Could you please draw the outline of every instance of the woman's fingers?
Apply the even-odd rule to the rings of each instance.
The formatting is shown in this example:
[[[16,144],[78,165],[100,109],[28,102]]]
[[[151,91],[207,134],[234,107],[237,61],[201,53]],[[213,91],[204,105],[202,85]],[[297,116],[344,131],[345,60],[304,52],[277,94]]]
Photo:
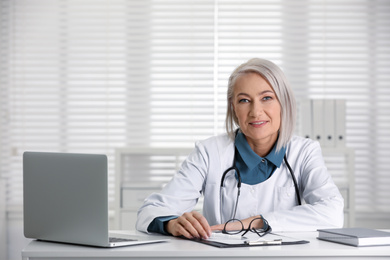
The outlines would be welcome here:
[[[196,219],[192,216],[192,212],[190,213],[185,213],[180,217],[178,218],[178,222],[184,230],[183,233],[186,232],[187,232],[192,236],[189,238],[200,238],[200,235],[198,230],[200,225],[198,223]]]
[[[198,232],[202,238],[207,238],[211,236],[211,231],[212,233],[210,226],[208,222],[204,216],[198,212],[194,211],[192,216],[193,216],[196,221],[193,222],[193,224],[196,228]]]
[[[195,211],[191,212],[185,213],[181,216],[168,222],[167,227],[168,232],[175,236],[184,236],[188,238],[208,238],[211,234],[211,229],[206,219],[198,212]]]

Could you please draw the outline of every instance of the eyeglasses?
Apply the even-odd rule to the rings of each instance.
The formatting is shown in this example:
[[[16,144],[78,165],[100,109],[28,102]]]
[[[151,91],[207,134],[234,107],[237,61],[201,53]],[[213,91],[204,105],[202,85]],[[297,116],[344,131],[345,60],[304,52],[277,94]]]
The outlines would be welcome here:
[[[249,231],[256,233],[258,236],[262,237],[271,232],[272,232],[272,227],[268,224],[267,220],[260,216],[260,217],[253,219],[249,224],[248,228],[244,228],[243,224],[240,220],[236,219],[231,219],[226,222],[222,231],[222,233],[227,234],[233,235],[238,234],[244,231],[244,233],[240,236],[244,236]],[[258,220],[262,220],[263,222],[263,227],[268,227],[265,229],[257,229],[252,227],[253,222]],[[233,230],[228,230],[226,229],[228,225],[233,225],[237,226],[237,225],[242,228],[236,228]]]

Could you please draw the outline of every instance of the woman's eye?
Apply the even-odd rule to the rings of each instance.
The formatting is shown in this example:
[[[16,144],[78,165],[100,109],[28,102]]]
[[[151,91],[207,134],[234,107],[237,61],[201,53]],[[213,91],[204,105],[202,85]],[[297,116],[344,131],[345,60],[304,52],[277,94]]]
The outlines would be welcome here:
[[[263,99],[264,101],[269,100],[273,99],[272,98],[271,96],[265,96],[267,97],[263,97]]]
[[[246,103],[250,101],[247,99],[241,99],[240,98],[239,103]]]

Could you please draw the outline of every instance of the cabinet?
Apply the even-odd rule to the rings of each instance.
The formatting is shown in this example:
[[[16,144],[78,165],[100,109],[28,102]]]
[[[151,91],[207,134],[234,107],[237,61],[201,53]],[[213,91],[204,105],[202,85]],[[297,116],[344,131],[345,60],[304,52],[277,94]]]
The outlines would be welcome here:
[[[331,175],[333,180],[338,187],[344,199],[344,227],[353,227],[355,220],[355,205],[354,198],[355,194],[354,167],[354,150],[350,148],[342,147],[335,147],[331,148],[330,147],[326,148],[322,148],[324,158],[328,171]]]
[[[136,147],[134,148],[124,148],[116,149],[115,168],[115,229],[134,229],[136,221],[138,208],[142,205],[145,198],[151,193],[160,191],[162,188],[178,170],[181,164],[188,155],[194,149],[190,148],[168,148]]]

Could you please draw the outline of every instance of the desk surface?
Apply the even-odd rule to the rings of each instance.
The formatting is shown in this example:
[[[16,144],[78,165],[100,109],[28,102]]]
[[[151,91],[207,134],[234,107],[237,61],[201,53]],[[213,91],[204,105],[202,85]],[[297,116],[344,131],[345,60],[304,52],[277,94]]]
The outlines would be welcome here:
[[[22,252],[22,257],[24,260],[31,259],[117,259],[176,259],[226,259],[253,259],[251,258],[262,259],[270,258],[275,259],[317,259],[319,256],[322,259],[337,259],[350,257],[354,259],[390,259],[390,246],[360,247],[356,247],[323,241],[316,239],[318,232],[290,232],[282,234],[295,238],[307,240],[311,243],[296,245],[285,245],[236,248],[218,248],[191,241],[177,238],[173,238],[168,242],[144,245],[131,246],[112,249],[100,248],[36,241],[32,241]],[[123,231],[114,233],[121,233],[124,237],[127,234],[141,234],[134,232],[125,232]]]

